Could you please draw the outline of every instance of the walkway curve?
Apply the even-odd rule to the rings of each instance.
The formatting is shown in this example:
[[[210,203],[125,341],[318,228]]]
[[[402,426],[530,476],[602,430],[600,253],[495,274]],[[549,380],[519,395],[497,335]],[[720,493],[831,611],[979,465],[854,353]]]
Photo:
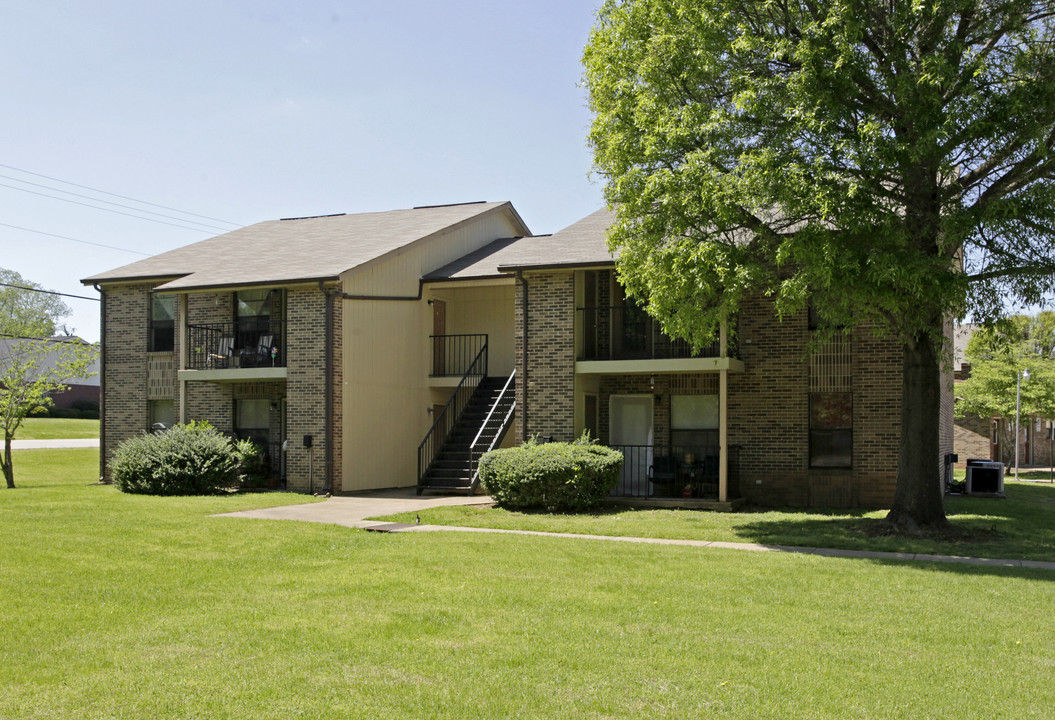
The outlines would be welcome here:
[[[649,538],[454,526],[408,524],[368,520],[373,517],[418,511],[433,507],[456,505],[491,505],[493,500],[486,496],[415,496],[412,489],[400,489],[329,498],[322,502],[235,512],[213,516],[258,519],[279,519],[323,523],[382,532],[449,532],[506,534],[629,543],[727,549],[746,551],[796,553],[822,556],[912,562],[942,562],[994,567],[1028,568],[1055,571],[1055,562],[964,557],[915,553],[887,552],[681,539]]]

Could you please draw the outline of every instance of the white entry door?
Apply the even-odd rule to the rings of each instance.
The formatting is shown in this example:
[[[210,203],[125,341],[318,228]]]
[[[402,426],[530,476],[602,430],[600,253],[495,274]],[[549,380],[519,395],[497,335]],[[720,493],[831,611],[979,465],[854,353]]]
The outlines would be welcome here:
[[[647,495],[647,472],[652,460],[653,424],[653,397],[649,395],[611,395],[610,400],[610,412],[609,445],[622,449],[624,453],[624,461],[620,482],[615,491],[620,495]]]

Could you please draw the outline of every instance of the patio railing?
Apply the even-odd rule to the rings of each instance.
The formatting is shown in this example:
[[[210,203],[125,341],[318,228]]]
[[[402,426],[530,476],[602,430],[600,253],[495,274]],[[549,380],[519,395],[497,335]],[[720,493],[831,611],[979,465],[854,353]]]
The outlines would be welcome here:
[[[273,319],[264,326],[257,322],[248,323],[232,322],[191,324],[187,325],[188,350],[188,370],[275,367],[286,367],[285,323]]]
[[[482,348],[486,347],[488,342],[488,334],[461,334],[459,335],[430,335],[430,339],[432,351],[430,375],[436,377],[462,377],[476,362]],[[483,374],[487,374],[486,363],[482,368]],[[486,362],[486,353],[484,357]]]
[[[719,343],[715,342],[695,353],[687,341],[672,338],[661,331],[660,325],[642,310],[632,306],[613,306],[609,307],[583,307],[577,309],[579,323],[582,330],[582,345],[579,350],[577,359],[581,361],[646,359],[677,359],[720,356]],[[732,347],[729,354],[736,354]]]
[[[717,500],[719,493],[719,450],[718,446],[700,447],[672,447],[611,445],[625,456],[620,480],[611,495],[618,496],[653,498],[691,498]],[[739,493],[739,446],[729,446],[728,460],[727,489],[728,497],[737,497]]]

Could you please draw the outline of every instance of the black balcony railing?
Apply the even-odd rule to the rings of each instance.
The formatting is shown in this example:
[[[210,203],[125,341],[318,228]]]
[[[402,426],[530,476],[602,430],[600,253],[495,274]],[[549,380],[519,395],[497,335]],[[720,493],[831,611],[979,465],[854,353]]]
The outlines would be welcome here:
[[[286,367],[285,323],[274,320],[262,322],[255,318],[253,322],[234,322],[191,324],[187,325],[188,353],[187,367],[192,370],[246,368]]]
[[[577,309],[579,323],[582,330],[582,345],[578,354],[578,360],[678,359],[720,356],[720,346],[717,341],[695,353],[688,342],[673,338],[663,333],[658,322],[642,310],[632,305],[607,307],[586,307]]]
[[[624,462],[619,483],[611,494],[616,496],[653,498],[690,498],[708,500],[717,500],[719,495],[719,448],[715,446],[705,447],[691,447],[623,446],[611,446],[624,454]],[[739,446],[729,446],[728,453],[727,493],[730,498],[739,497]]]
[[[487,346],[488,338],[487,334],[463,334],[459,335],[431,335],[431,368],[430,375],[436,377],[462,377],[476,362],[482,348]],[[486,365],[482,369],[484,376],[488,373]]]

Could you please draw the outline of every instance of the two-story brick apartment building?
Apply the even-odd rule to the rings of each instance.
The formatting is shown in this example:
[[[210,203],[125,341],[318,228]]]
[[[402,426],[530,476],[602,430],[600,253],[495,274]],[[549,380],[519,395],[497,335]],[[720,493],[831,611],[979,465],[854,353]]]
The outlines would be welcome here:
[[[617,495],[718,500],[745,497],[767,505],[884,505],[892,499],[898,453],[901,376],[900,346],[862,329],[812,351],[809,313],[778,321],[770,302],[759,296],[723,329],[721,338],[700,352],[668,336],[622,292],[605,238],[612,214],[602,210],[551,236],[531,236],[510,203],[472,204],[265,222],[88,278],[103,292],[103,459],[125,438],[159,424],[198,419],[270,447],[275,474],[294,490],[330,488],[337,492],[418,484],[419,490],[474,489],[476,460],[487,448],[535,436],[569,441],[587,430],[600,441],[623,450],[626,460]],[[951,397],[944,425],[942,453],[952,451]]]
[[[491,337],[491,372],[513,371],[512,327],[512,290],[502,295],[486,283],[459,289],[460,305],[442,319],[437,311],[444,304],[424,295],[421,276],[497,239],[530,234],[511,203],[468,204],[263,222],[84,279],[84,283],[97,286],[102,296],[102,463],[122,440],[160,424],[205,419],[224,432],[254,439],[269,448],[273,473],[291,489],[343,491],[414,484],[418,480],[416,449],[433,424],[434,409],[445,405],[467,340],[429,337],[471,328],[477,339]],[[436,375],[435,363],[448,366]]]

